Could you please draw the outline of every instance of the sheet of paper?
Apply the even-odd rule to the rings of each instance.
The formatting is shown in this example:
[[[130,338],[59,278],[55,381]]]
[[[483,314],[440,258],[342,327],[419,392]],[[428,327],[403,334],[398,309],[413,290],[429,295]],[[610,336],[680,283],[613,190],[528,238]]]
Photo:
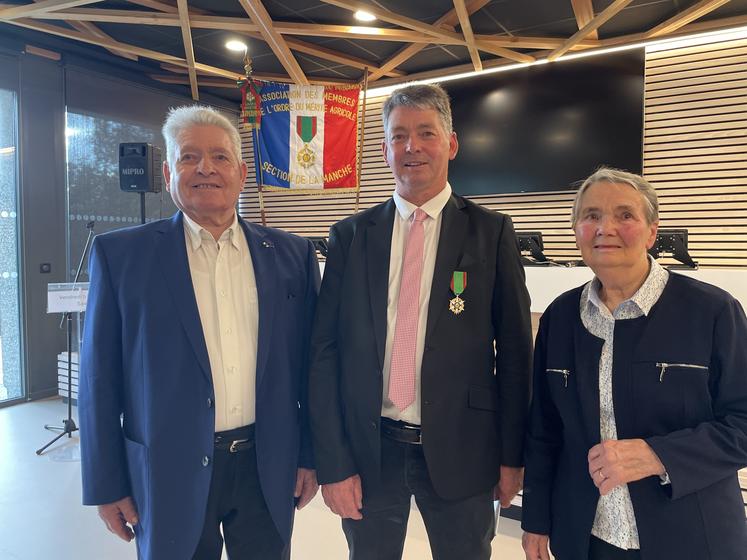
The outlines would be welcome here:
[[[52,283],[48,284],[47,313],[84,312],[86,307],[89,283]]]

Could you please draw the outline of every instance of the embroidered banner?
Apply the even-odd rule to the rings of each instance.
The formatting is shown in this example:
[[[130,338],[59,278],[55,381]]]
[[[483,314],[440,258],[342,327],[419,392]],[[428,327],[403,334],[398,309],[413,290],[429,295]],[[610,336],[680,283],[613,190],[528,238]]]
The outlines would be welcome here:
[[[360,87],[356,86],[299,86],[292,84],[255,81],[252,88],[245,88],[242,116],[250,117],[253,130],[254,149],[257,183],[267,190],[287,190],[328,193],[358,189],[357,163],[358,108]]]

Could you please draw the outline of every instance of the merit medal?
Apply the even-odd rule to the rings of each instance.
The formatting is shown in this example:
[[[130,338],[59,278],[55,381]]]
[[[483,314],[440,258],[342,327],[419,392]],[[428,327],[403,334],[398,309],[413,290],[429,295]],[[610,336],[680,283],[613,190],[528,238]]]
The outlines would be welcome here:
[[[296,130],[298,135],[304,143],[304,147],[297,152],[297,161],[299,165],[306,169],[314,165],[315,159],[315,155],[314,150],[310,149],[309,144],[316,135],[317,131],[317,116],[297,116]]]
[[[449,302],[449,309],[454,315],[458,315],[465,310],[465,301],[459,297],[464,291],[467,285],[467,281],[466,272],[460,271],[454,271],[452,277],[450,287],[455,296]]]

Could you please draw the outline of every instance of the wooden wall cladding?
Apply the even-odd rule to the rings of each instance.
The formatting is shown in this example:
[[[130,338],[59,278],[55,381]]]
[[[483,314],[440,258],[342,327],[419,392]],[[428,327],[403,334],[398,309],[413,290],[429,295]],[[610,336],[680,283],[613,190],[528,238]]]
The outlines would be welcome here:
[[[643,155],[644,175],[656,186],[660,199],[660,228],[688,228],[690,254],[703,267],[747,267],[747,39],[651,53],[646,54]],[[542,193],[521,193],[470,197],[477,203],[511,215],[517,230],[538,230],[543,232],[546,256],[562,261],[579,259],[569,221],[573,190]],[[267,224],[304,236],[325,236],[333,223],[353,213],[356,195],[316,196],[271,192],[264,195]],[[381,108],[384,98],[370,98],[366,106],[360,210],[388,199],[394,187],[393,178],[380,153],[383,136]],[[260,218],[250,133],[242,132],[245,159],[250,168],[247,184],[239,203],[240,215],[258,223]]]

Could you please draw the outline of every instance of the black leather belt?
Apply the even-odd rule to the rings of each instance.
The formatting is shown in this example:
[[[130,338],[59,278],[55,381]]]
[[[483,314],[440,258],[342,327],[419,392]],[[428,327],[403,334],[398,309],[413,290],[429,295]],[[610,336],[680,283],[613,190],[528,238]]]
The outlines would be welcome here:
[[[401,421],[395,421],[385,417],[381,417],[381,434],[389,439],[399,442],[418,445],[422,444],[422,436],[420,426]]]
[[[215,433],[214,444],[216,450],[226,450],[233,453],[253,448],[255,444],[255,424],[225,431]]]

